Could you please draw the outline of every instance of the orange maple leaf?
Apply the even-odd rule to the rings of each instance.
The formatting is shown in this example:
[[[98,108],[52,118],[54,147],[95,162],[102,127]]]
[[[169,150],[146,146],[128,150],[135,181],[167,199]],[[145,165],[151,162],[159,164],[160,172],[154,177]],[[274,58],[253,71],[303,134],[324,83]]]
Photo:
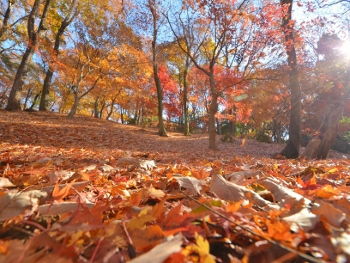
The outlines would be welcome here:
[[[57,181],[56,184],[54,188],[52,193],[52,197],[58,201],[62,201],[63,199],[64,198],[69,195],[71,186],[73,185],[74,181],[73,181],[69,183],[61,189]]]

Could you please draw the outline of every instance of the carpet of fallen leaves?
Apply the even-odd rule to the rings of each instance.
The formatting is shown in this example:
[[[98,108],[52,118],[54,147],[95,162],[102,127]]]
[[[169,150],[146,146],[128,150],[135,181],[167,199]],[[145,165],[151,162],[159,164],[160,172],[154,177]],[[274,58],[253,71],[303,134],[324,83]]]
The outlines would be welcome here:
[[[208,137],[204,133],[185,137],[177,133],[170,133],[169,137],[157,137],[155,129],[123,125],[104,120],[81,116],[70,119],[56,113],[21,112],[15,113],[0,111],[0,262],[150,262],[155,263],[206,262],[350,262],[350,200],[349,189],[350,179],[349,156],[334,152],[330,152],[330,159],[323,161],[287,160],[270,158],[282,149],[283,145],[259,143],[253,140],[244,141],[236,137],[232,143],[221,143],[218,137],[219,151],[208,151]]]

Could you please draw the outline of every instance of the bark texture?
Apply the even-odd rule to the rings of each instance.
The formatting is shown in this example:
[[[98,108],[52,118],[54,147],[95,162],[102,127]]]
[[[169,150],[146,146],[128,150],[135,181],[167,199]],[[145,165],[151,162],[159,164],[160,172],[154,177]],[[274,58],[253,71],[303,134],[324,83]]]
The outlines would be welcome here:
[[[26,74],[28,62],[31,60],[33,53],[37,45],[39,35],[41,31],[45,30],[45,27],[47,14],[51,0],[46,0],[44,8],[42,13],[40,17],[40,21],[39,25],[37,29],[35,29],[35,20],[39,15],[40,6],[43,0],[36,0],[33,5],[32,9],[29,15],[27,24],[28,38],[28,42],[26,50],[23,55],[21,62],[17,70],[13,85],[11,89],[6,108],[6,110],[11,111],[16,111],[21,110],[22,88],[24,83],[23,79]]]
[[[282,22],[282,28],[285,39],[285,47],[287,54],[288,58],[289,76],[289,87],[291,94],[291,109],[289,127],[289,139],[286,146],[282,151],[281,154],[287,158],[298,158],[300,149],[301,139],[301,91],[299,81],[299,73],[297,65],[297,60],[295,46],[294,42],[293,27],[291,19],[292,19],[292,12],[293,0],[281,0],[280,2],[282,6],[288,5],[288,10]]]

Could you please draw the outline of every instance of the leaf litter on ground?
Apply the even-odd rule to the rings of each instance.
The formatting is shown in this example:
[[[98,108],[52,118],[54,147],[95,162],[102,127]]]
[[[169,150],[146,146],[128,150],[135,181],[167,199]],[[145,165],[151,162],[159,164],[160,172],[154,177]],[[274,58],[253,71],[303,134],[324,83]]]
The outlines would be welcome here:
[[[328,160],[316,161],[271,159],[284,145],[261,143],[236,137],[232,143],[219,143],[219,151],[208,150],[208,135],[198,133],[188,137],[172,132],[168,138],[158,137],[156,129],[118,124],[113,122],[82,116],[69,119],[58,113],[11,113],[1,110],[0,129],[1,146],[0,151],[0,262],[130,262],[350,262],[350,237],[349,156],[332,151]]]

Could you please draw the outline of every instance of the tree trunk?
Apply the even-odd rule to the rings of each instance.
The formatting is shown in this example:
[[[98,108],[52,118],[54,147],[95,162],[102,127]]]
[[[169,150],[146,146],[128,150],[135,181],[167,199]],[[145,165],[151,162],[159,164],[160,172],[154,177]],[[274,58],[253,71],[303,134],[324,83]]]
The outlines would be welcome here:
[[[229,121],[229,133],[231,136],[235,136],[236,134],[236,122],[234,118],[233,120],[233,117],[236,118],[236,112],[235,114],[236,108],[234,104],[233,107],[229,110],[229,114],[232,115],[232,120]]]
[[[31,105],[28,109],[30,111],[34,111],[34,107],[36,103],[36,102],[38,99],[40,95],[41,94],[36,94]]]
[[[70,6],[71,8],[69,13],[62,22],[62,23],[58,31],[55,40],[54,49],[49,63],[49,67],[46,74],[43,86],[41,98],[39,106],[39,111],[47,111],[48,107],[48,97],[51,84],[54,71],[53,66],[58,55],[62,36],[65,30],[73,20],[76,14],[74,11],[73,12],[76,1],[77,0],[73,0]]]
[[[167,134],[164,123],[163,118],[163,95],[160,80],[158,76],[158,68],[156,63],[153,65],[154,77],[157,90],[158,111],[158,122],[159,120],[158,127],[158,135],[161,136],[167,136]]]
[[[23,104],[24,106],[23,105],[23,110],[26,110],[27,108],[27,104],[31,96],[32,96],[33,90],[29,88],[27,91],[27,95],[26,96]]]
[[[97,97],[94,103],[94,118],[99,118],[99,114],[98,105],[99,97]]]
[[[30,47],[28,47],[25,52],[23,56],[20,64],[17,70],[14,82],[11,89],[6,108],[7,111],[16,111],[21,110],[22,88],[24,81],[23,83],[23,78],[27,71],[27,63],[31,58],[33,54],[33,49]]]
[[[149,7],[153,17],[153,29],[152,50],[152,55],[153,71],[155,83],[157,91],[158,111],[158,135],[161,136],[167,136],[167,134],[163,120],[163,93],[160,80],[158,74],[157,50],[156,46],[157,36],[158,31],[157,30],[157,22],[158,16],[156,12],[155,7],[151,5],[149,5]]]
[[[297,66],[296,50],[295,50],[293,30],[293,26],[291,22],[292,16],[292,10],[293,0],[280,0],[281,5],[288,5],[288,10],[282,22],[282,28],[285,38],[285,46],[288,58],[289,74],[289,87],[291,94],[291,109],[289,127],[289,139],[286,147],[282,150],[281,154],[287,158],[298,158],[300,149],[301,137],[301,93],[299,81],[299,74]]]
[[[215,124],[216,120],[215,116],[217,112],[218,108],[218,98],[219,96],[216,87],[216,85],[214,77],[214,64],[210,65],[209,77],[211,96],[211,102],[209,108],[209,120],[208,124],[209,138],[209,149],[216,150],[217,150],[216,135],[216,129]]]
[[[302,156],[308,159],[326,159],[329,151],[334,143],[337,135],[339,122],[341,120],[344,107],[344,103],[335,104],[329,105],[328,110],[325,115],[324,119],[319,129],[308,144]]]
[[[117,97],[114,97],[111,102],[110,107],[110,111],[108,111],[108,105],[107,108],[107,115],[106,120],[110,120],[109,119],[113,113],[114,111],[114,104]]]
[[[209,149],[216,150],[217,150],[216,135],[216,130],[215,123],[216,119],[215,117],[217,110],[218,106],[217,99],[218,99],[218,95],[216,94],[212,94],[212,101],[209,108],[209,121],[208,125],[209,135]]]
[[[14,82],[12,86],[8,100],[8,103],[5,110],[12,111],[16,111],[21,110],[21,102],[23,81],[23,77],[25,76],[27,69],[27,65],[31,58],[34,50],[37,44],[38,36],[41,31],[45,29],[44,25],[46,21],[46,17],[51,0],[47,0],[41,17],[40,24],[35,32],[35,19],[38,15],[39,9],[41,2],[41,0],[36,0],[29,15],[28,20],[27,26],[28,34],[28,45],[17,70]]]
[[[101,103],[101,107],[99,111],[99,117],[97,118],[102,118],[103,112],[104,109],[106,104],[105,99],[103,99]]]
[[[8,6],[5,12],[4,17],[2,23],[2,25],[0,29],[0,38],[1,40],[8,28],[8,24],[10,17],[12,9],[12,7],[15,1],[13,0],[8,0]]]
[[[79,97],[77,93],[76,92],[72,93],[74,94],[74,102],[72,107],[67,117],[70,118],[71,118],[76,114],[77,108],[79,104]]]
[[[184,134],[185,136],[189,136],[190,134],[189,123],[188,110],[187,99],[188,89],[188,85],[187,78],[189,65],[190,61],[189,62],[189,57],[187,54],[185,67],[184,74],[184,82],[183,101],[183,107],[184,125]]]

